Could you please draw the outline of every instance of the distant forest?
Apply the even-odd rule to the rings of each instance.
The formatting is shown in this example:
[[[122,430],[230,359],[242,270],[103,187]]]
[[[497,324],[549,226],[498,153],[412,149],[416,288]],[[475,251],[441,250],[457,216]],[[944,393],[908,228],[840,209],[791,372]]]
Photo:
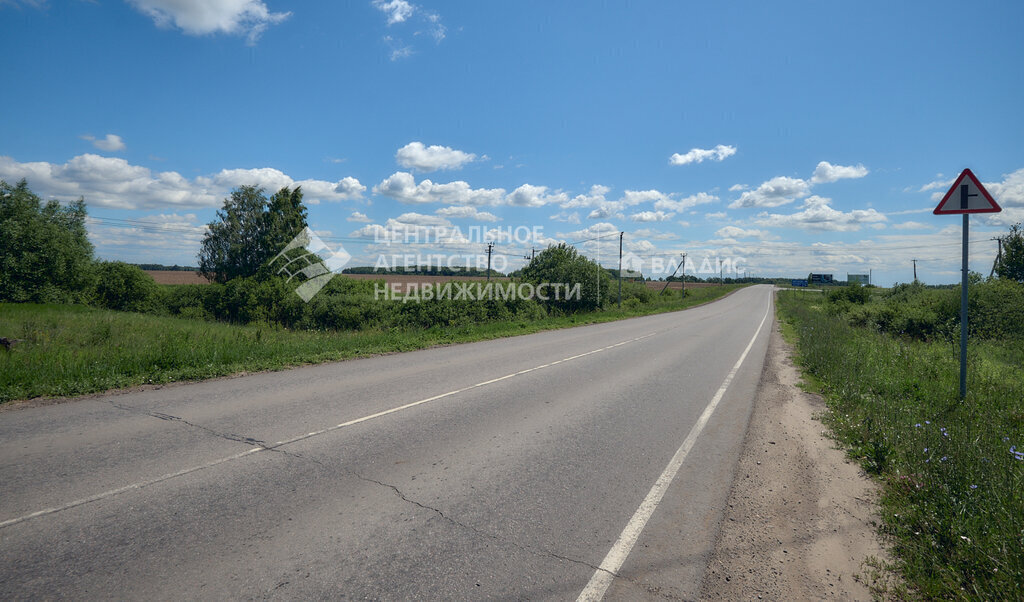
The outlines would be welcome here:
[[[182,266],[176,265],[168,266],[160,264],[153,264],[143,263],[141,264],[130,264],[136,266],[143,270],[156,271],[198,271],[198,267],[188,266]]]
[[[427,266],[415,266],[406,268],[388,269],[369,266],[361,266],[343,269],[342,274],[392,274],[415,275],[456,276],[484,277],[488,275],[487,270],[469,267]],[[492,277],[501,277],[505,275],[493,269],[489,271]]]

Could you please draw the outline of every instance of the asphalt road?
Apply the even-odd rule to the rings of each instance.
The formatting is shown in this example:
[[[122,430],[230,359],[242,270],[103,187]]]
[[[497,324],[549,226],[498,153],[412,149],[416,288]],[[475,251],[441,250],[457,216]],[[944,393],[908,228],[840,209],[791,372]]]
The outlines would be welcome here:
[[[757,286],[687,311],[512,338],[94,398],[0,412],[0,598],[132,598],[575,599],[583,592],[613,599],[696,597],[736,465],[761,371],[772,320],[770,286]]]

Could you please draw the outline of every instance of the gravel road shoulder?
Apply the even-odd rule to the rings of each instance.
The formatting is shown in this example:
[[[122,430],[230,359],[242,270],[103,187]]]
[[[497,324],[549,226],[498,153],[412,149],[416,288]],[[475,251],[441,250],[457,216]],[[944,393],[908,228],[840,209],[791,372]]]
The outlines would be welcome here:
[[[782,338],[777,324],[772,333],[758,394],[716,546],[702,583],[701,599],[730,600],[826,599],[857,600],[872,599],[866,584],[854,576],[870,572],[862,563],[870,556],[885,558],[876,534],[876,488],[857,465],[849,460],[824,433],[824,425],[814,417],[826,409],[821,399],[798,388],[799,373],[790,358],[792,349]]]

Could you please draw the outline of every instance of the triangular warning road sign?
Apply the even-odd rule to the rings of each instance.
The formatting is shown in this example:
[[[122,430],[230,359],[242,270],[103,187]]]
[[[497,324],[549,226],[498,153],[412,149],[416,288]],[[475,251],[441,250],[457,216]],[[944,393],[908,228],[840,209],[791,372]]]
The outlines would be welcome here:
[[[935,209],[933,214],[955,214],[988,213],[1000,212],[1001,208],[986,190],[970,169],[964,169]]]

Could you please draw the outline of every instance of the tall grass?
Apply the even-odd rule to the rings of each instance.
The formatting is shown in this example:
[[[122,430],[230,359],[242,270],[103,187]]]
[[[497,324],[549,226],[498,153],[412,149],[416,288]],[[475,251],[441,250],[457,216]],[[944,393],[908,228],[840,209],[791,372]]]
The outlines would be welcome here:
[[[1024,340],[972,341],[969,354],[968,397],[958,400],[959,353],[954,343],[897,338],[871,329],[853,326],[841,316],[829,315],[822,295],[781,292],[778,304],[782,318],[796,331],[799,362],[825,396],[829,409],[826,419],[836,437],[849,448],[849,453],[883,482],[882,513],[883,530],[890,536],[897,564],[910,589],[906,594],[928,598],[987,599],[1024,599]]]
[[[623,309],[536,319],[519,318],[423,328],[370,328],[359,330],[288,330],[277,324],[237,325],[201,319],[131,313],[68,305],[0,304],[0,337],[22,339],[9,351],[0,350],[0,402],[44,396],[70,396],[141,384],[202,379],[248,371],[274,370],[292,366],[424,348],[436,345],[496,338],[675,310],[710,301],[738,288],[738,286],[695,288],[682,301],[678,294],[653,297],[647,304],[624,304]]]

